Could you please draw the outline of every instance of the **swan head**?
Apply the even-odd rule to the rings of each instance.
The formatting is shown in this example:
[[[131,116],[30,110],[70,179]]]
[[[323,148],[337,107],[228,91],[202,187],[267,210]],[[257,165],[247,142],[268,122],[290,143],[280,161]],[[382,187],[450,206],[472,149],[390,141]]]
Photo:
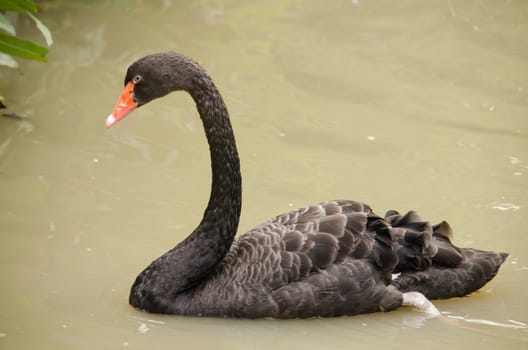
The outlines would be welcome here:
[[[125,117],[138,107],[143,105],[153,100],[164,96],[173,91],[182,90],[191,91],[196,77],[203,75],[205,71],[195,62],[189,58],[175,52],[165,52],[146,56],[136,61],[130,65],[127,71],[124,83],[125,86],[115,106],[113,111],[107,118],[105,124],[109,128]]]

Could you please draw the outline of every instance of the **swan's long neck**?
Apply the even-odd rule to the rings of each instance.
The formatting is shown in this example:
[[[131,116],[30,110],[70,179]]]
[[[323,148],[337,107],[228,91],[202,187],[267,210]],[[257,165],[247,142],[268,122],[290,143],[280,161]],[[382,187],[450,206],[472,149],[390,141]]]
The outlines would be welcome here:
[[[195,286],[209,276],[227,253],[233,241],[238,226],[241,208],[241,178],[239,160],[234,136],[226,107],[220,94],[208,76],[198,78],[194,85],[193,90],[189,91],[195,102],[200,115],[209,145],[212,171],[212,183],[209,201],[201,221],[192,234],[167,254],[173,255],[172,263],[178,272],[176,278],[179,291],[173,290],[173,292],[182,292]]]
[[[183,243],[198,240],[201,248],[196,247],[205,257],[202,268],[209,271],[219,263],[230,248],[238,226],[241,209],[241,201],[242,191],[239,159],[234,135],[226,107],[220,94],[208,76],[198,78],[193,89],[190,93],[196,103],[209,145],[211,159],[212,177],[212,183],[209,201],[202,220],[194,231]]]
[[[190,93],[196,103],[209,145],[212,171],[212,183],[209,201],[201,221],[192,234],[167,254],[172,255],[171,263],[178,272],[174,277],[178,279],[176,284],[181,291],[190,289],[209,276],[227,253],[233,241],[238,226],[241,208],[241,178],[239,160],[234,135],[226,107],[220,94],[208,76],[204,74],[196,78]]]
[[[129,301],[135,307],[153,312],[172,313],[185,313],[187,302],[177,302],[178,296],[195,287],[210,276],[229,250],[237,230],[241,208],[241,180],[239,160],[234,136],[226,107],[219,92],[205,71],[198,68],[193,77],[188,91],[196,103],[206,134],[210,150],[212,173],[212,186],[209,201],[200,224],[185,240],[153,262],[138,276],[132,287]]]

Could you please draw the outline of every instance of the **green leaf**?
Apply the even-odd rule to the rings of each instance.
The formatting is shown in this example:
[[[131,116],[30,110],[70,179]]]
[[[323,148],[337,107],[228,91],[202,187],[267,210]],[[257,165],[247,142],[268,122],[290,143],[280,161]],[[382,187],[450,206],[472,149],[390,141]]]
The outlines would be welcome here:
[[[17,38],[17,37],[10,35],[2,33],[0,33],[0,42],[4,42],[11,45],[18,46],[24,49],[32,51],[40,55],[44,55],[48,52],[48,48],[33,43],[33,42]]]
[[[14,27],[7,17],[0,13],[0,29],[5,31],[12,35],[16,35],[16,32]]]
[[[0,33],[0,51],[10,55],[41,61],[46,61],[45,56],[49,50],[45,47],[43,47],[33,43],[31,41],[23,40],[7,34]]]
[[[38,12],[38,6],[34,1],[28,0],[7,0],[9,1],[17,3],[20,6],[30,11],[35,13]],[[2,1],[4,0],[0,0],[0,2]]]
[[[37,12],[38,10],[37,4],[30,0],[0,0],[0,10],[3,11],[12,11],[21,13],[25,13],[28,11]]]
[[[8,0],[0,0],[0,11],[10,11],[22,13],[26,13],[27,11],[26,9],[20,6],[16,3],[12,1]]]
[[[37,27],[40,31],[45,39],[48,46],[51,46],[53,43],[53,39],[51,34],[48,28],[36,17],[32,14],[28,12],[27,14],[34,20]]]

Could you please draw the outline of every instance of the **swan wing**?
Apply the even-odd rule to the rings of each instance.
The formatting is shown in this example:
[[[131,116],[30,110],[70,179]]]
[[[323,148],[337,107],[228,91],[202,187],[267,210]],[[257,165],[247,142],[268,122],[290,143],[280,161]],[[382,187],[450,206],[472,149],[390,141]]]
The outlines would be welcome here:
[[[255,227],[237,239],[221,265],[221,269],[229,269],[237,280],[246,283],[262,283],[272,289],[300,280],[314,273],[323,271],[333,265],[342,263],[346,259],[373,259],[386,272],[392,271],[397,259],[392,250],[392,242],[389,231],[385,233],[377,227],[384,220],[374,215],[368,205],[356,201],[336,200],[297,209],[278,216]]]

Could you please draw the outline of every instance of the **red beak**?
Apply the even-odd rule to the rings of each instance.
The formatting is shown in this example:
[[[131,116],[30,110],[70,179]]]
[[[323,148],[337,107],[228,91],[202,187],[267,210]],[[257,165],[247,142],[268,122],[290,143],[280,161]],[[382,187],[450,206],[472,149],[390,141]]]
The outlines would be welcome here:
[[[125,87],[112,113],[107,118],[105,122],[106,127],[111,127],[130,113],[137,107],[137,103],[134,100],[134,84],[130,81]]]

